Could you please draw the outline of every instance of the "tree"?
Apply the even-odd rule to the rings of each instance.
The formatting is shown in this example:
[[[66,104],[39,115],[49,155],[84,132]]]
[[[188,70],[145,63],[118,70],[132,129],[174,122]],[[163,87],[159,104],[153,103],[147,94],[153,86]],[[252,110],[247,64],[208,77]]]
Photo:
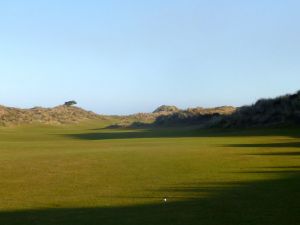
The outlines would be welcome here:
[[[68,101],[64,103],[64,105],[69,107],[70,106],[75,105],[78,103],[76,101],[72,100],[73,101]]]

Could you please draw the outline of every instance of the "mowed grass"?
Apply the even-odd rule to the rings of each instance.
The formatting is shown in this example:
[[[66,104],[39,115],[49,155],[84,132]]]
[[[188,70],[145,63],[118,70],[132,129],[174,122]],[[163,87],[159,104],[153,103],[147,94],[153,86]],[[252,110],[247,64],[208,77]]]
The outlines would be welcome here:
[[[218,225],[300,225],[300,134],[298,129],[238,130],[198,130],[194,128],[154,129],[147,130],[103,129],[107,124],[96,121],[94,123],[71,126],[52,127],[48,126],[28,126],[0,129],[0,225],[88,225],[92,224],[119,225],[165,224],[170,225],[187,225],[191,224]],[[162,201],[167,197],[167,202]]]

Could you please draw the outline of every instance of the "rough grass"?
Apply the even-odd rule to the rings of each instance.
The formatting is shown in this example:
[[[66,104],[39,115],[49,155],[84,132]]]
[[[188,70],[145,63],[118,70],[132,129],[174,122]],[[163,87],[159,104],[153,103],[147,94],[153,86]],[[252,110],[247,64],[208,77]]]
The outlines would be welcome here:
[[[90,111],[85,110],[74,106],[69,106],[63,105],[52,108],[47,108],[37,107],[29,109],[22,109],[9,107],[5,107],[0,105],[0,126],[12,126],[30,124],[44,124],[53,125],[68,124],[72,124],[90,120],[100,119],[103,120],[108,120],[107,116],[98,115]]]
[[[0,225],[88,225],[94,224],[117,225],[140,225],[145,224],[161,225],[190,225],[194,224],[215,225],[300,225],[300,148],[299,130],[219,130],[200,131],[189,129],[126,130],[122,129],[103,129],[107,124],[94,123],[72,126],[24,126],[16,128],[0,128]],[[167,198],[167,202],[163,203],[163,198]]]

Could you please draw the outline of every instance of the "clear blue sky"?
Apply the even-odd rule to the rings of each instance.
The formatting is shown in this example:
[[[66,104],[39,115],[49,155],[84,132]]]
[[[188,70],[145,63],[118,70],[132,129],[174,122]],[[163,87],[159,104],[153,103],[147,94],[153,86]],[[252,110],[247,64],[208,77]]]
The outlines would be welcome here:
[[[0,104],[19,107],[52,106],[60,104],[67,100],[77,100],[80,106],[100,113],[111,114],[125,114],[142,111],[147,112],[162,104],[171,104],[181,107],[231,105],[237,106],[251,103],[261,97],[273,97],[300,89],[300,1],[295,0],[177,0],[44,0],[5,0],[0,2]]]

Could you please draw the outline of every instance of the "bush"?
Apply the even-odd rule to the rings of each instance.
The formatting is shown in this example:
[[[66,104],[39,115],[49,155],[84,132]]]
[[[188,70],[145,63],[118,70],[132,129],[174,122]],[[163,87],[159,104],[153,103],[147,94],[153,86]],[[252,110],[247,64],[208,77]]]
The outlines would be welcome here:
[[[68,101],[63,104],[66,106],[70,106],[75,105],[78,103],[76,101],[72,100],[73,101]]]

